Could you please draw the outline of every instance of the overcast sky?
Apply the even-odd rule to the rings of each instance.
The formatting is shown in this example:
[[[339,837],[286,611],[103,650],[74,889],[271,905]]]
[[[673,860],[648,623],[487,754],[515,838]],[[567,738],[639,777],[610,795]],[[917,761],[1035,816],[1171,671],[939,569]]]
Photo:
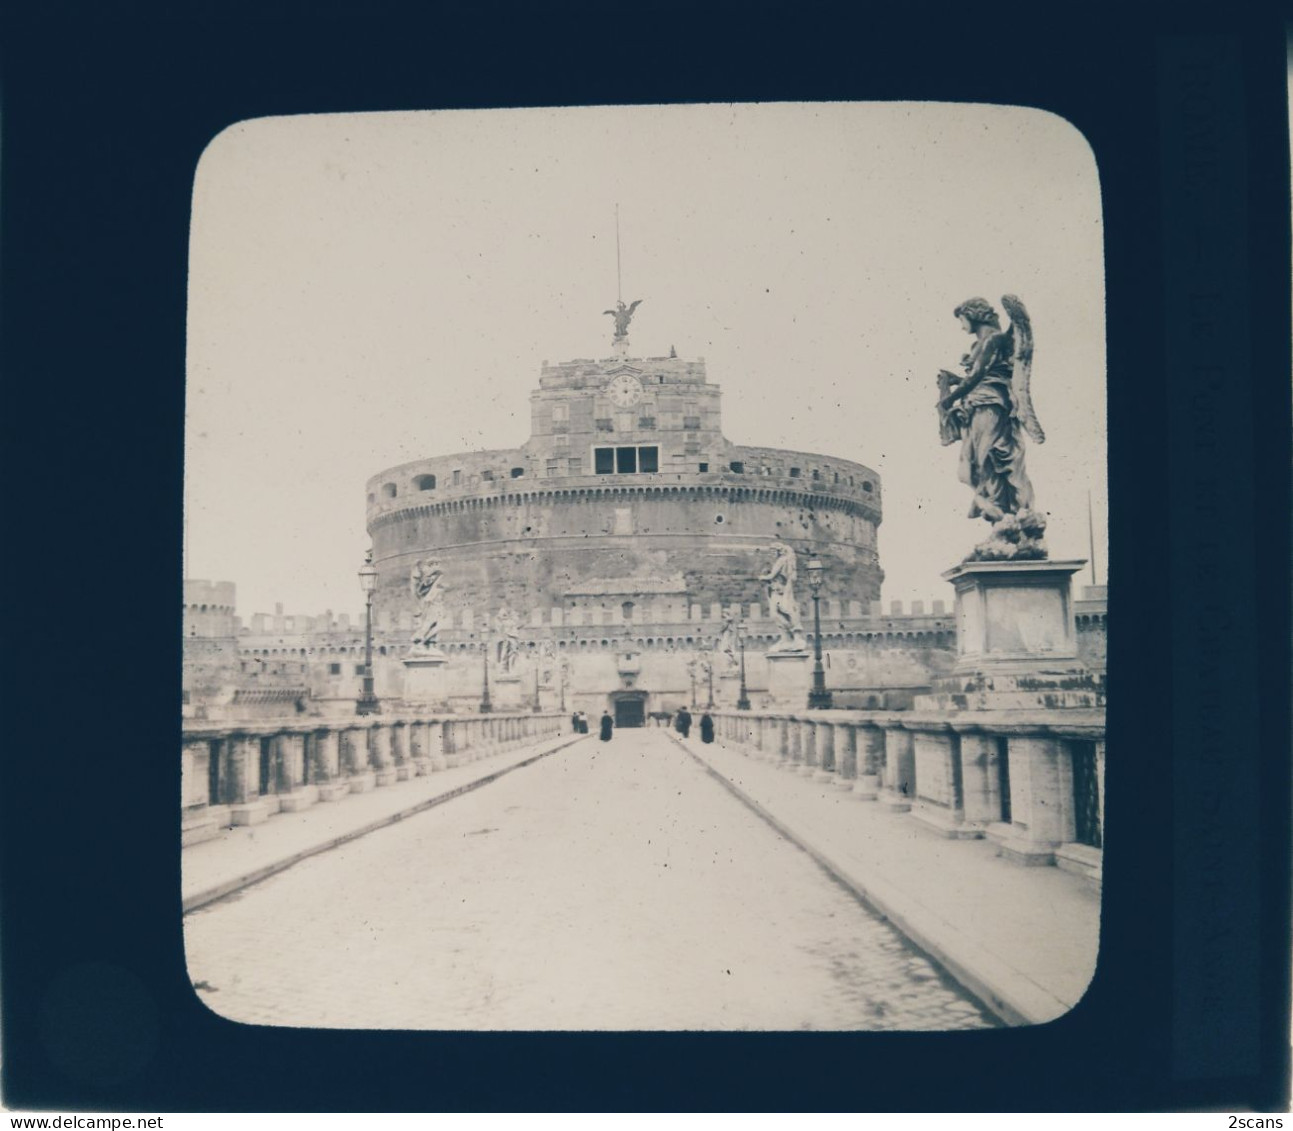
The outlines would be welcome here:
[[[365,479],[385,467],[427,456],[519,445],[528,437],[529,399],[543,361],[609,356],[616,283],[615,206],[620,212],[623,299],[642,299],[630,331],[633,356],[705,357],[709,380],[723,388],[723,433],[735,443],[793,448],[859,461],[881,474],[885,506],[879,537],[885,600],[952,598],[942,574],[988,533],[987,524],[966,519],[970,491],[956,480],[957,448],[938,445],[935,373],[955,366],[969,345],[951,310],[969,296],[1020,295],[1034,322],[1033,400],[1048,442],[1028,445],[1027,461],[1053,557],[1088,558],[1087,496],[1093,499],[1099,582],[1106,582],[1105,346],[1102,235],[1098,173],[1085,139],[1061,118],[1033,109],[919,103],[630,107],[313,116],[254,120],[230,127],[210,143],[196,171],[190,267],[187,458],[187,576],[236,582],[239,613],[360,611],[357,574],[365,549]]]

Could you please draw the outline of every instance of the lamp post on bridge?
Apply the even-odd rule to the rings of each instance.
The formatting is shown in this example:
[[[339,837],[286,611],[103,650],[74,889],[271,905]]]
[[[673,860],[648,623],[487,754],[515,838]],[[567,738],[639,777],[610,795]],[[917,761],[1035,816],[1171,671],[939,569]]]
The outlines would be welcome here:
[[[746,681],[745,654],[745,623],[741,619],[736,626],[738,636],[740,656],[740,689],[736,707],[738,711],[750,711],[751,705],[748,695]]]
[[[814,646],[815,658],[813,674],[813,685],[808,696],[807,705],[809,709],[830,709],[833,705],[832,694],[825,687],[821,642],[819,602],[824,569],[823,562],[815,556],[807,563],[814,604]]]
[[[713,688],[714,654],[712,651],[705,662],[706,666],[707,680],[708,689],[706,710],[713,710],[714,706]]]
[[[479,709],[480,713],[485,714],[493,712],[490,698],[488,678],[488,665],[490,642],[487,638],[484,643],[483,656],[483,691]]]
[[[372,549],[366,551],[365,562],[359,571],[360,586],[366,597],[365,644],[365,661],[361,694],[356,703],[356,714],[360,716],[380,713],[380,704],[374,692],[372,657],[372,605],[377,575],[377,571],[372,562]]]

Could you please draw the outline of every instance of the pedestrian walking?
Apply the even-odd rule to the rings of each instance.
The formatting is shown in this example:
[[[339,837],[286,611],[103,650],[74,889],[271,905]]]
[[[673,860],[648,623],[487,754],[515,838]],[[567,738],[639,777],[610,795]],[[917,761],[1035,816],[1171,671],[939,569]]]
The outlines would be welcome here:
[[[701,717],[700,726],[701,738],[703,743],[712,743],[714,738],[714,721],[710,715],[707,713]]]
[[[600,724],[600,740],[604,742],[611,740],[614,726],[613,720],[608,711],[604,711]]]
[[[580,733],[580,726],[579,711],[572,712],[571,721],[572,733]]]
[[[689,736],[692,721],[692,717],[685,706],[678,711],[675,720],[675,729],[685,738]]]

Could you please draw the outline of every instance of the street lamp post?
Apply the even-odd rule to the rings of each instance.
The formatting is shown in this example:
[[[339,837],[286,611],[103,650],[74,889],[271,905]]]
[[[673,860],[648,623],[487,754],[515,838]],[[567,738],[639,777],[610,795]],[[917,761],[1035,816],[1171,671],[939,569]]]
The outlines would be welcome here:
[[[824,672],[822,661],[819,603],[824,566],[820,559],[815,556],[807,564],[814,603],[814,642],[815,660],[813,674],[813,685],[808,696],[807,706],[811,709],[828,709],[833,706],[832,695],[825,687]]]
[[[534,689],[534,697],[532,713],[541,713],[540,688],[540,682],[539,663],[537,660],[534,676],[535,680]]]
[[[750,710],[751,704],[748,695],[746,683],[745,652],[745,641],[744,637],[745,625],[742,620],[737,626],[740,654],[740,691],[736,706],[737,710],[746,711]]]
[[[706,663],[707,672],[708,694],[706,710],[710,710],[714,709],[713,684],[714,656],[712,651]]]
[[[486,639],[483,651],[484,661],[483,666],[483,688],[482,697],[479,708],[480,714],[492,713],[492,707],[489,690],[488,675],[489,641]]]
[[[356,714],[361,716],[380,713],[380,704],[375,695],[374,688],[372,657],[372,605],[377,575],[377,571],[372,562],[372,549],[366,551],[365,563],[359,571],[360,585],[366,596],[365,662],[361,695],[356,703]]]

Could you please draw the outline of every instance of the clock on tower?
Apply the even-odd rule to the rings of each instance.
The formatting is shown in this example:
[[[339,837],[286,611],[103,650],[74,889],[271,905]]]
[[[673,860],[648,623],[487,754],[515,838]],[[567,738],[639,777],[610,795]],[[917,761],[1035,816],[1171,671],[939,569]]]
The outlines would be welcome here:
[[[613,404],[619,407],[629,407],[638,403],[642,396],[642,387],[638,379],[628,374],[621,374],[613,379],[606,387],[608,395]]]

